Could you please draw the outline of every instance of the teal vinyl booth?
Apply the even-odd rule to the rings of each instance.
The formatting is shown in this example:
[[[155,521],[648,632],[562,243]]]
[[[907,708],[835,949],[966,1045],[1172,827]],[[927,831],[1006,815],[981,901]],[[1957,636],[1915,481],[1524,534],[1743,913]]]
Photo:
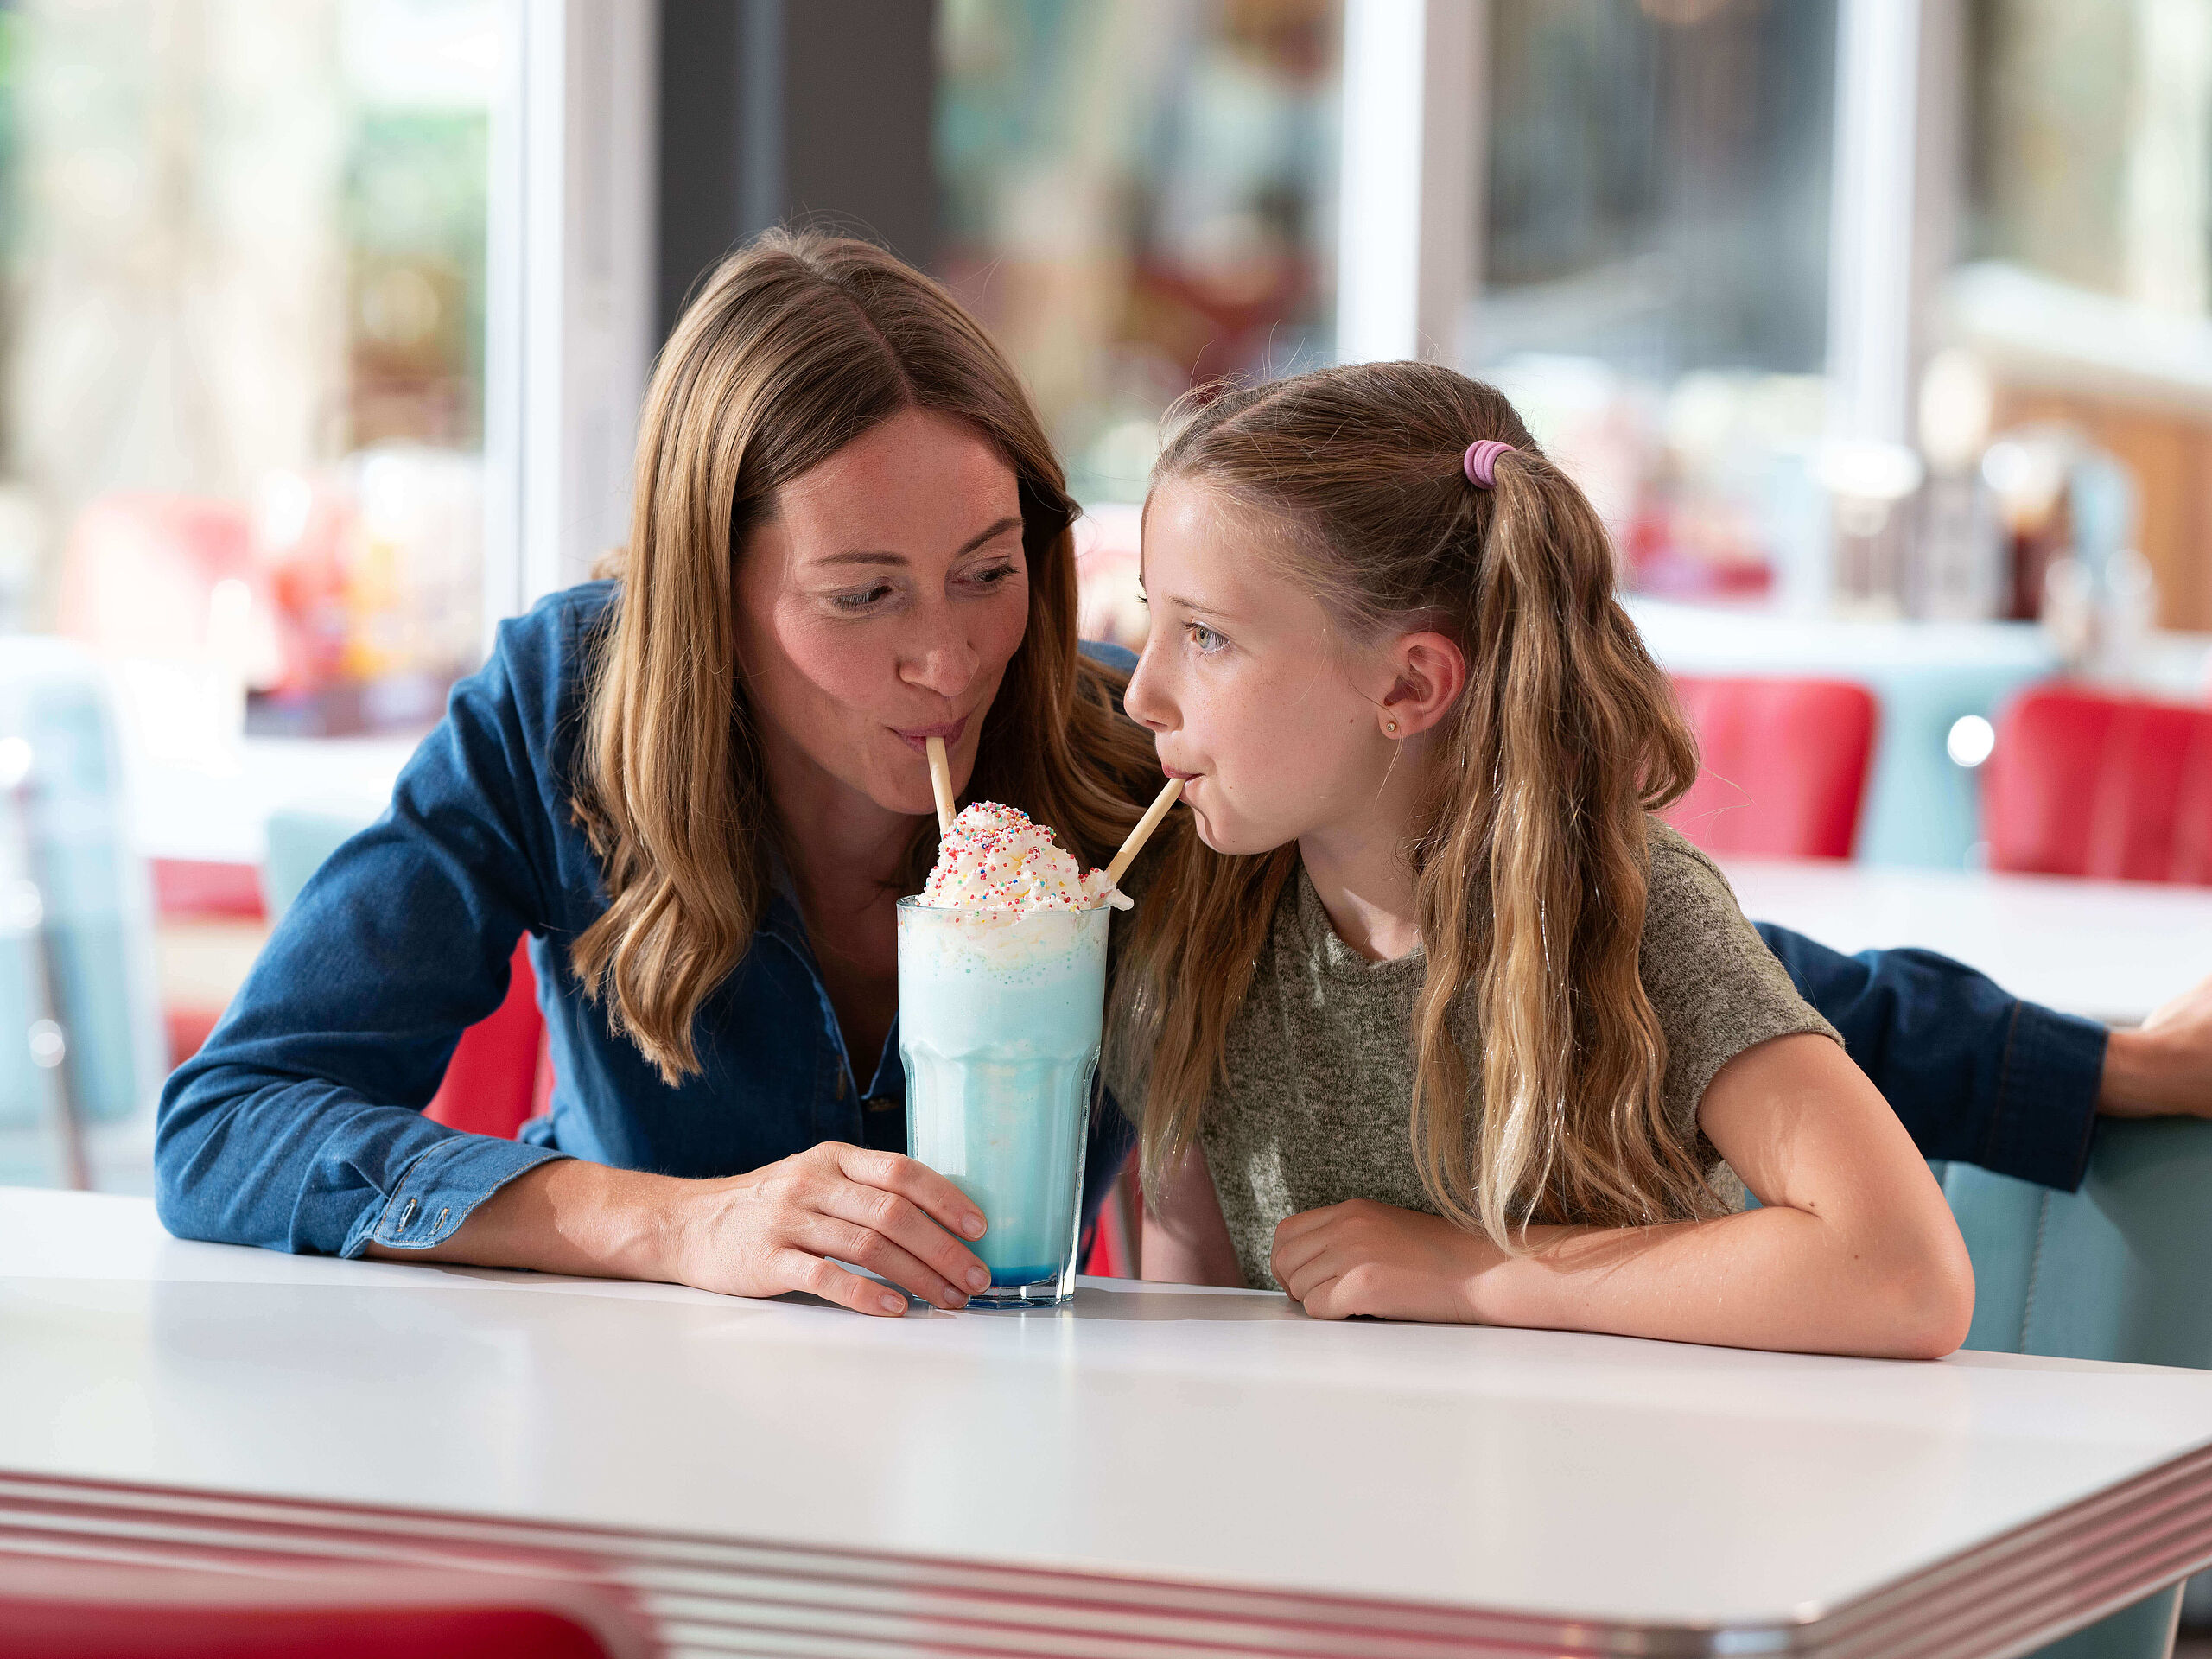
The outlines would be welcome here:
[[[2085,1180],[2078,1193],[2062,1193],[1958,1163],[1935,1166],[1974,1260],[1977,1294],[1967,1349],[2212,1370],[2212,1122],[2188,1119],[2119,1121],[2101,1121]],[[2140,1602],[2039,1651],[2035,1659],[2162,1659],[2172,1643],[2180,1594],[2178,1586]]]

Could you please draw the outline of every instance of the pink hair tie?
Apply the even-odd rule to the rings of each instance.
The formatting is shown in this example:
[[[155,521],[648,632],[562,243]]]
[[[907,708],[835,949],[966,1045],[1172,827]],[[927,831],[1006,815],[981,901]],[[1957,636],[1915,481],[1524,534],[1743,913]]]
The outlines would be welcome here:
[[[1470,445],[1463,456],[1463,470],[1470,482],[1482,488],[1493,488],[1495,463],[1501,455],[1513,452],[1513,446],[1498,440],[1480,440]]]

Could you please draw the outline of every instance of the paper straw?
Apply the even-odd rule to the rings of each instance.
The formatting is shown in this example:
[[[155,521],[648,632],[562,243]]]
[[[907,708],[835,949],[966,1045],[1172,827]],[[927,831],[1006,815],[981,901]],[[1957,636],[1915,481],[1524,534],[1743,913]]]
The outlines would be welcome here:
[[[1140,820],[1106,869],[1109,885],[1116,885],[1180,795],[1184,779],[1172,778]]]
[[[957,810],[945,746],[942,737],[931,736],[925,739],[925,746],[931,778],[941,837],[949,834]]]

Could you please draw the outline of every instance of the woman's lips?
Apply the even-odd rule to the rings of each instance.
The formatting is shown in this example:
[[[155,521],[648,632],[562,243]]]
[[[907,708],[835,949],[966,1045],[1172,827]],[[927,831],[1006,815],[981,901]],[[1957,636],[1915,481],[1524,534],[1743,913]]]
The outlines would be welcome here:
[[[1187,782],[1203,775],[1198,772],[1182,770],[1162,764],[1162,771],[1166,777],[1172,779],[1181,779]]]
[[[963,717],[955,721],[912,728],[893,728],[894,734],[917,753],[926,753],[926,741],[931,737],[941,738],[949,748],[956,745],[964,733],[969,717]]]

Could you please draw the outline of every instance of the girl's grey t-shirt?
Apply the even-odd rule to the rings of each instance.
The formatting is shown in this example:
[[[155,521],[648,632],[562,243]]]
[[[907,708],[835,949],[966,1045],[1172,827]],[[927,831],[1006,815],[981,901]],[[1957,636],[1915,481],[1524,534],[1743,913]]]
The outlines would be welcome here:
[[[1359,1197],[1435,1214],[1419,1177],[1410,1135],[1414,1006],[1426,974],[1422,951],[1386,963],[1369,961],[1339,939],[1302,864],[1281,896],[1244,1004],[1231,1023],[1224,1048],[1227,1081],[1205,1105],[1199,1137],[1248,1286],[1274,1288],[1269,1262],[1276,1225],[1292,1215]],[[1650,826],[1650,877],[1638,973],[1669,1043],[1662,1090],[1666,1116],[1687,1145],[1698,1144],[1697,1106],[1712,1078],[1731,1058],[1774,1037],[1809,1032],[1841,1039],[1805,1001],[1744,916],[1719,868],[1672,829],[1655,820]],[[1109,1075],[1108,1084],[1134,1119],[1141,1114],[1141,1079]],[[1725,1203],[1742,1192],[1732,1172],[1718,1165],[1710,1179]]]

